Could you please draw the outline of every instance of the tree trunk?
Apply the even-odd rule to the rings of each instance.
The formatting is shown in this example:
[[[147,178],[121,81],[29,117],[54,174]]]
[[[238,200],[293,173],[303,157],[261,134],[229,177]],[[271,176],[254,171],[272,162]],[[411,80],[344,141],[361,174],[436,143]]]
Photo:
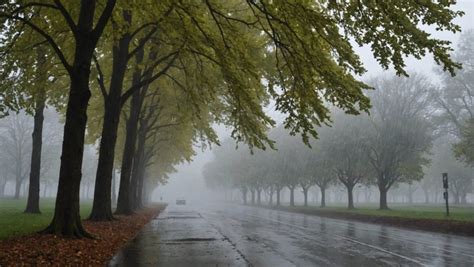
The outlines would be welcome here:
[[[34,129],[32,135],[32,147],[31,164],[29,182],[28,198],[25,213],[40,213],[39,205],[40,189],[40,178],[41,160],[42,140],[43,124],[44,118],[45,98],[45,94],[44,89],[39,88],[39,95],[37,96],[34,119]]]
[[[387,200],[387,189],[383,187],[379,187],[380,195],[379,209],[383,210],[387,210],[388,209]]]
[[[458,193],[456,194],[454,194],[454,204],[460,204],[460,197]]]
[[[325,196],[326,188],[321,186],[320,185],[321,196],[321,200],[320,207],[322,208],[326,207],[326,201]]]
[[[38,80],[38,92],[35,98],[35,106],[34,123],[32,137],[32,150],[30,168],[29,187],[27,205],[24,213],[40,213],[39,205],[40,189],[41,152],[42,148],[42,139],[44,115],[44,111],[46,99],[45,90],[45,85],[44,81],[47,79],[46,74],[43,69],[45,65],[46,58],[44,52],[41,48],[38,48],[37,53],[38,68],[37,73],[39,74],[37,78]]]
[[[133,158],[131,178],[130,187],[130,204],[133,210],[137,209],[140,205],[138,204],[140,196],[138,196],[139,184],[140,176],[142,176],[143,169],[145,168],[144,164],[145,156],[145,147],[147,131],[147,122],[143,120],[140,120],[140,126],[138,130],[138,141],[136,147]]]
[[[257,189],[257,204],[260,205],[261,203],[261,189]]]
[[[294,199],[294,187],[289,187],[290,193],[290,206],[294,207],[295,206]]]
[[[6,183],[6,179],[4,182],[0,183],[0,198],[5,196],[5,191]]]
[[[251,204],[254,205],[255,205],[255,190],[253,189],[251,189]]]
[[[242,197],[244,205],[247,205],[247,191],[248,190],[244,189],[242,191]]]
[[[80,209],[79,198],[84,144],[84,140],[87,118],[87,107],[90,96],[89,83],[90,61],[85,69],[81,63],[77,68],[77,76],[72,78],[68,104],[67,108],[61,159],[60,172],[56,202],[54,217],[50,225],[43,232],[50,233],[70,237],[91,237],[83,228],[80,217]],[[92,56],[92,50],[89,55]]]
[[[276,206],[280,206],[280,196],[281,188],[277,188],[276,191]]]
[[[70,79],[70,88],[65,120],[64,132],[58,188],[54,215],[51,224],[42,232],[71,237],[78,237],[91,236],[83,229],[80,217],[80,207],[79,200],[81,176],[82,176],[82,165],[85,133],[87,120],[87,108],[91,93],[89,88],[91,64],[94,50],[106,24],[111,15],[116,3],[115,0],[108,0],[97,23],[94,25],[94,18],[96,6],[96,1],[90,0],[82,0],[79,9],[77,23],[74,30],[75,36],[75,47],[74,51],[73,64],[70,66],[63,64],[68,67]]]
[[[17,177],[16,180],[15,184],[15,188],[14,199],[19,199],[20,197],[20,191],[22,182],[21,178]]]
[[[270,192],[269,200],[269,204],[270,206],[273,205],[273,196],[274,192],[272,189]]]
[[[354,209],[353,191],[354,186],[355,185],[347,185],[346,188],[347,188],[348,198],[348,209]]]
[[[307,207],[308,205],[308,188],[303,188],[304,200],[304,206]]]
[[[129,46],[131,38],[130,34],[126,33],[113,46],[112,50],[113,54],[112,73],[108,95],[104,96],[104,116],[96,176],[93,205],[89,220],[98,221],[109,221],[114,219],[112,214],[111,191],[112,176],[118,127],[120,119],[123,83],[127,67]],[[131,19],[130,12],[125,11],[122,13],[125,21],[130,23]]]
[[[142,104],[139,90],[136,90],[133,94],[131,99],[130,114],[126,124],[126,133],[125,142],[122,159],[122,165],[119,190],[117,205],[116,214],[122,214],[129,215],[133,213],[133,210],[130,196],[131,192],[130,186],[133,160],[136,145],[138,128],[139,118]],[[138,84],[142,77],[142,69],[137,67],[138,68],[134,71],[132,84]],[[136,55],[136,64],[139,65],[143,60],[144,52],[141,48]]]
[[[142,162],[142,166],[140,166],[140,172],[138,178],[137,198],[137,208],[142,208],[147,204],[143,201],[147,199],[144,193],[145,192],[146,194],[147,190],[145,190],[145,167],[143,163]]]

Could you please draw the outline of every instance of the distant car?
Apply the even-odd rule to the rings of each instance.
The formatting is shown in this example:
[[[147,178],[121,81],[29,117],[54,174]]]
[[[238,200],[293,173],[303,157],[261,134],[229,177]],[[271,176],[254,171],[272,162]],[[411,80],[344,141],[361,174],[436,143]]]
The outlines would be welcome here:
[[[176,205],[186,205],[186,200],[184,199],[177,199],[176,201]]]

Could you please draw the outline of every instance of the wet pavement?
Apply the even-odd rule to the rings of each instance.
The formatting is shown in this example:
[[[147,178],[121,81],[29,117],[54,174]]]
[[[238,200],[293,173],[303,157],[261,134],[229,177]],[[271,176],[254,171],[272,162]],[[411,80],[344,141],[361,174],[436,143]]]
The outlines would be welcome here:
[[[291,266],[474,266],[474,238],[402,229],[393,227],[327,218],[231,204],[215,204],[195,206],[169,206],[161,215],[146,226],[140,234],[114,257],[109,265],[113,266]]]

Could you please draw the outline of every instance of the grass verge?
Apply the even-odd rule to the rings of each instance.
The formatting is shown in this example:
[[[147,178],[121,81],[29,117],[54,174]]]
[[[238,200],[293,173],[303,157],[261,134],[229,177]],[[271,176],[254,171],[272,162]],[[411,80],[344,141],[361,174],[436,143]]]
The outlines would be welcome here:
[[[12,237],[34,233],[48,226],[52,219],[54,211],[55,199],[40,199],[40,206],[41,214],[27,214],[23,212],[26,206],[26,199],[21,199],[17,200],[9,198],[2,198],[0,201],[0,240]],[[92,204],[91,202],[81,202],[81,218],[87,218],[91,210]]]
[[[399,227],[416,229],[437,232],[456,234],[466,236],[474,236],[474,207],[452,207],[450,216],[446,217],[443,208],[432,206],[394,206],[389,210],[379,210],[374,207],[363,207],[350,210],[342,207],[328,207],[324,208],[314,207],[306,207],[298,206],[294,207],[284,206],[276,207],[262,206],[262,207],[325,217],[348,220],[353,220],[372,223],[389,225]]]

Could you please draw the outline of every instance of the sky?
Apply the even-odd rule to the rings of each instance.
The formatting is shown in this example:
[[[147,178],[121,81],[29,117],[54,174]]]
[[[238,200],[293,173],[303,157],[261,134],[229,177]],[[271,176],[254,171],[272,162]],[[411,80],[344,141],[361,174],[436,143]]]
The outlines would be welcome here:
[[[166,185],[160,186],[154,191],[154,199],[158,201],[161,197],[163,201],[169,202],[173,202],[178,198],[184,198],[191,202],[200,201],[209,199],[212,194],[206,187],[202,175],[201,171],[204,164],[214,158],[211,150],[202,151],[197,147],[197,153],[192,162],[182,164],[177,167],[177,172],[170,175],[170,179]],[[436,69],[441,69],[435,63],[431,55],[428,55],[419,61],[413,57],[407,57],[406,62],[408,73],[413,72],[419,72],[429,76],[435,81],[439,81],[436,74]],[[364,63],[367,72],[361,79],[366,79],[384,73],[393,73],[393,70],[384,71],[371,54],[370,47],[365,47],[354,47],[356,53],[360,56]],[[464,16],[455,20],[456,24],[460,25],[463,31],[474,28],[474,0],[459,0],[454,9],[466,12]],[[437,32],[432,28],[427,28],[433,37],[451,41],[454,49],[457,45],[460,33],[454,34],[450,32]],[[230,136],[230,130],[226,129],[222,126],[216,126],[216,131],[222,141]],[[276,112],[269,112],[277,122],[282,120],[282,115]]]

